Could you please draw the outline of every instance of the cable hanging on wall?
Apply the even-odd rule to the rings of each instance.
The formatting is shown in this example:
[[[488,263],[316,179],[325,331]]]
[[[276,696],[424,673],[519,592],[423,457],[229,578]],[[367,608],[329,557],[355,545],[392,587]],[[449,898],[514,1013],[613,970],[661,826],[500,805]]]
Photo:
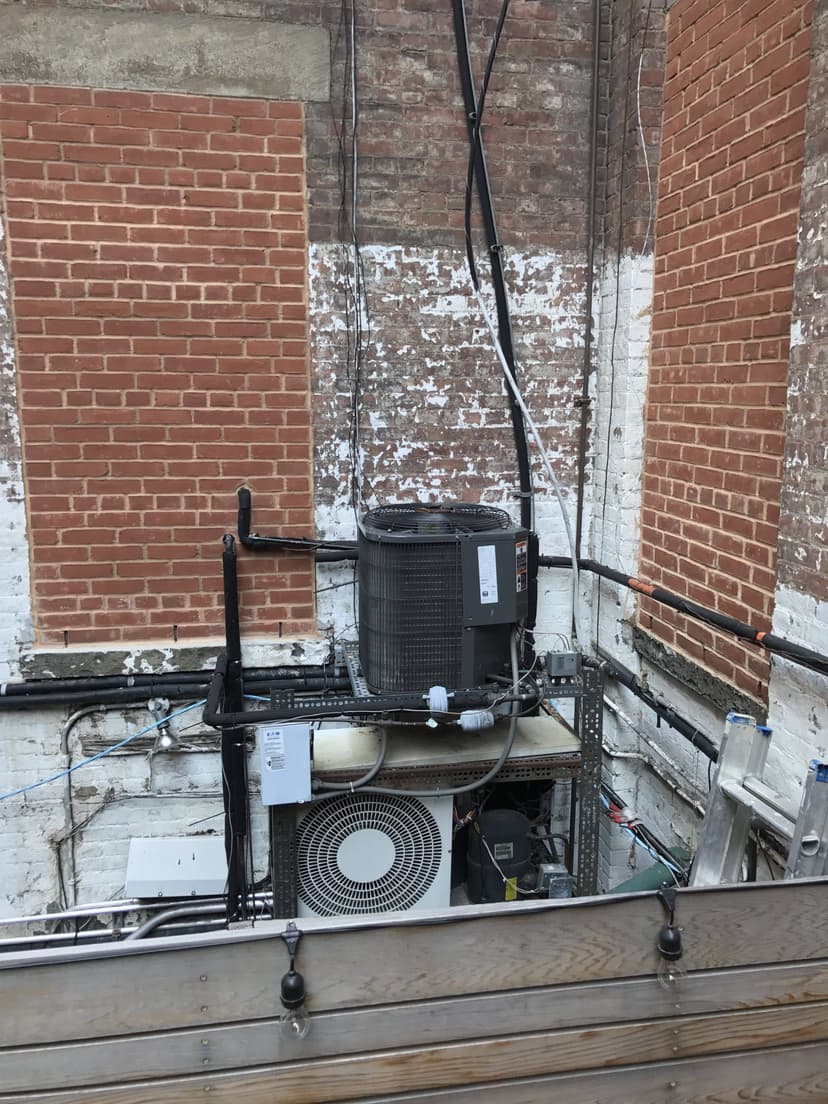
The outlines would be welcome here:
[[[345,374],[349,397],[348,433],[349,497],[356,521],[364,508],[364,490],[367,484],[370,495],[377,497],[365,474],[360,425],[362,384],[364,360],[371,341],[371,325],[367,300],[364,261],[359,238],[358,198],[359,192],[359,166],[358,141],[360,124],[357,74],[357,23],[356,0],[342,0],[334,50],[344,49],[342,68],[341,113],[338,120],[334,112],[333,123],[336,136],[339,186],[338,236],[342,246],[342,275],[345,293],[344,316],[346,334],[345,351]]]
[[[577,552],[573,532],[561,489],[548,453],[524,400],[518,381],[520,365],[515,355],[502,257],[502,247],[498,237],[481,130],[486,98],[496,56],[509,7],[509,0],[503,0],[489,51],[480,93],[476,95],[473,80],[464,0],[454,0],[454,18],[460,75],[469,132],[470,148],[465,192],[464,219],[467,262],[474,295],[499,360],[507,387],[514,432],[520,483],[521,521],[529,530],[534,530],[534,497],[526,431],[528,426],[558,502],[570,551],[572,571],[572,623],[576,637],[580,632],[580,599]],[[471,227],[472,188],[475,180],[488,244],[497,317],[497,328],[485,304],[475,263]],[[533,573],[528,629],[534,627],[537,599],[537,585]]]

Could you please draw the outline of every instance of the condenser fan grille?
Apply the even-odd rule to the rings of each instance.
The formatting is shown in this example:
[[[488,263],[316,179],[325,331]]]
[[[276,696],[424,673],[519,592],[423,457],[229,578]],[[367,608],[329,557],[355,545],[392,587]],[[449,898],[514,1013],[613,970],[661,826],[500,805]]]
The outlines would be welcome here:
[[[460,684],[462,655],[462,598],[461,549],[457,543],[411,545],[405,542],[391,545],[364,540],[360,544],[359,574],[360,648],[364,672],[372,687],[394,692],[429,686],[438,683],[454,687]]]
[[[483,532],[509,528],[513,523],[506,512],[498,508],[465,503],[431,504],[418,502],[397,504],[377,508],[370,511],[363,517],[362,523],[365,528],[387,533],[415,533],[435,536],[466,532]]]
[[[377,794],[344,794],[313,806],[297,827],[297,867],[300,898],[313,913],[323,916],[375,913],[408,909],[416,905],[433,885],[441,865],[443,848],[439,826],[430,809],[414,798],[385,796]]]

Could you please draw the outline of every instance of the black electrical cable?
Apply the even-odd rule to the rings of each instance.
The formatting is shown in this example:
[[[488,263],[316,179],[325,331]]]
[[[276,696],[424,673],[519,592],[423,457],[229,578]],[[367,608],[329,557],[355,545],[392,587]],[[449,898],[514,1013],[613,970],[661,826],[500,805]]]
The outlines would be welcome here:
[[[718,750],[713,742],[699,729],[680,716],[672,707],[661,701],[632,673],[617,661],[601,653],[604,673],[610,678],[623,685],[632,692],[672,728],[683,736],[712,762],[718,761]]]
[[[208,672],[209,678],[199,683],[146,685],[141,687],[98,689],[92,688],[84,690],[31,693],[16,695],[0,696],[0,712],[46,708],[59,708],[64,706],[139,704],[152,697],[162,697],[172,701],[193,700],[205,696],[213,674]],[[350,680],[344,677],[334,678],[321,677],[291,680],[245,680],[245,690],[255,693],[267,693],[271,690],[291,690],[297,693],[314,693],[326,690],[341,692],[351,689]]]
[[[191,685],[196,689],[210,682],[213,672],[209,668],[198,671],[181,671],[119,675],[82,676],[66,678],[45,678],[0,684],[0,699],[40,694],[58,695],[62,693],[88,691],[91,695],[101,690],[118,689],[134,689],[147,692],[147,696],[164,696],[164,686]],[[336,677],[337,673],[345,673],[344,665],[328,664],[308,664],[267,668],[246,668],[243,673],[246,682],[261,684],[268,681],[273,684],[298,685],[303,679]]]
[[[811,649],[803,647],[771,633],[756,628],[735,618],[707,608],[675,594],[661,587],[630,576],[589,559],[580,559],[579,568],[611,580],[711,626],[729,633],[800,665],[824,675],[828,675],[828,657]],[[539,556],[539,566],[556,567],[571,567],[570,558],[561,556]]]
[[[514,378],[517,376],[505,280],[503,271],[502,248],[498,237],[481,130],[482,119],[474,87],[464,0],[453,0],[454,29],[463,98],[466,115],[473,175],[476,180],[482,218],[488,246],[497,313],[499,342],[505,359]],[[532,530],[533,492],[526,431],[522,410],[508,385],[507,390],[517,458],[520,490],[521,524],[528,530]],[[502,26],[499,18],[497,31],[490,50],[485,87],[493,65]],[[500,13],[504,19],[509,0],[505,0]],[[472,279],[476,290],[476,272],[472,270]],[[534,607],[535,601],[530,600],[530,611]],[[530,583],[536,592],[536,580]]]
[[[580,408],[575,537],[576,554],[580,556],[581,550],[591,402],[590,385],[592,374],[593,327],[593,308],[595,273],[596,235],[596,204],[600,99],[601,21],[602,0],[593,0],[590,126],[590,156],[588,177],[586,242],[587,246],[586,273],[586,298],[584,312],[585,326],[581,396],[577,402]]]
[[[238,490],[238,507],[237,528],[239,539],[243,546],[252,550],[265,549],[275,549],[300,552],[313,551],[317,553],[316,559],[329,561],[356,559],[356,541],[327,541],[308,538],[293,538],[278,536],[264,536],[251,532],[252,496],[249,488],[243,487]]]
[[[473,189],[478,157],[483,158],[481,129],[486,97],[496,55],[508,11],[510,0],[503,0],[489,51],[480,93],[477,100],[471,135],[470,149],[468,161],[464,208],[464,226],[467,260],[471,281],[476,290],[480,288],[474,255],[471,222]]]

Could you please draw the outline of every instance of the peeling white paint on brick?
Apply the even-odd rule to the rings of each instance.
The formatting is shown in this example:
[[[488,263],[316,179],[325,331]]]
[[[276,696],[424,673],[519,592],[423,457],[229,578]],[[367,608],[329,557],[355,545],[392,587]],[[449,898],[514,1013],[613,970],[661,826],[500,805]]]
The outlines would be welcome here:
[[[630,575],[637,574],[640,536],[641,483],[643,464],[644,412],[649,363],[649,343],[653,278],[653,256],[625,256],[617,268],[613,263],[603,270],[599,284],[600,318],[598,329],[593,448],[591,555],[600,562]],[[624,626],[620,631],[616,622],[629,620],[636,606],[633,592],[620,593],[617,587],[603,585],[600,615],[603,624],[597,625],[598,603],[594,602],[595,616],[594,634],[600,644],[607,644],[627,666],[637,662]],[[625,657],[616,651],[625,640]],[[605,600],[608,595],[617,596],[616,602]]]
[[[596,370],[591,393],[594,416],[590,455],[592,466],[584,523],[591,557],[630,576],[638,573],[645,400],[648,376],[653,275],[653,257],[627,255],[603,268],[596,289]],[[618,710],[604,713],[604,743],[614,755],[605,756],[604,777],[630,806],[639,811],[656,834],[671,845],[694,846],[699,816],[659,778],[659,773],[676,774],[693,800],[702,802],[707,785],[707,760],[665,725],[656,727],[654,714],[622,686],[609,682],[605,691]],[[661,697],[716,738],[721,730],[721,718],[657,669],[646,669],[633,645],[632,630],[637,601],[633,592],[587,575],[582,580],[592,611],[593,637],[600,649],[646,680]],[[653,862],[641,849],[631,850],[629,836],[606,827],[602,843],[601,885],[615,885]],[[600,585],[600,624],[598,617]]]
[[[29,557],[21,457],[21,442],[18,412],[15,359],[10,308],[9,282],[5,266],[5,234],[2,217],[0,219],[0,593],[2,600],[0,623],[0,681],[16,677],[19,672],[19,656],[21,648],[30,644],[33,637],[30,590]]]
[[[208,747],[194,752],[159,753],[153,756],[129,747],[82,768],[71,775],[73,821],[69,820],[68,781],[63,778],[3,803],[2,836],[5,844],[0,851],[0,919],[57,908],[61,901],[56,856],[60,844],[68,900],[82,903],[109,899],[122,894],[129,841],[132,837],[184,836],[223,831],[219,735],[198,723],[199,711],[174,719],[170,726],[185,746],[195,730],[207,736]],[[5,742],[0,793],[61,771],[69,761],[61,749],[60,729],[66,715],[58,710],[4,716],[4,724],[15,724],[19,739]],[[84,718],[72,731],[68,743],[74,764],[88,753],[90,736],[111,745],[153,721],[148,711],[134,710]],[[266,814],[258,799],[259,787],[257,756],[251,752],[249,763],[252,828],[257,876],[262,874],[267,863]],[[68,842],[73,826],[83,825],[74,833],[78,879],[73,887]]]
[[[518,518],[513,438],[506,391],[494,350],[471,291],[465,255],[459,250],[369,245],[363,252],[372,339],[363,364],[362,445],[369,477],[384,501],[463,499],[499,506]],[[521,363],[523,392],[558,473],[574,524],[575,456],[579,416],[573,401],[580,389],[584,324],[584,269],[576,259],[548,252],[535,255],[508,254],[506,267],[516,351]],[[340,246],[312,245],[309,258],[313,364],[315,373],[316,515],[318,536],[346,538],[355,529],[349,497],[349,457],[346,443],[349,395],[342,358],[345,258]],[[318,568],[318,622],[321,630],[339,634],[341,624],[353,626],[353,602],[339,567]],[[537,527],[545,553],[569,554],[563,525],[544,472],[531,447],[537,498]],[[550,572],[542,579],[541,612],[555,631],[569,631],[569,587],[566,572]]]
[[[828,705],[826,701],[824,677],[774,655],[770,675],[768,724],[773,728],[773,734],[768,760],[768,776],[774,778],[776,788],[798,806],[801,795],[801,789],[810,760],[815,757],[825,759],[828,754]],[[823,653],[828,652],[828,603],[783,585],[777,587],[772,631],[790,641]]]

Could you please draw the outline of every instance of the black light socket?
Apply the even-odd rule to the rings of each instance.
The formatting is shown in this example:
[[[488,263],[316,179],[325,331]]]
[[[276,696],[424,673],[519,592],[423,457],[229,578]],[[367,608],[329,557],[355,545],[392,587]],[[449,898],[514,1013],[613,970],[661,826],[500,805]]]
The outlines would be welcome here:
[[[680,929],[672,924],[666,924],[660,929],[657,944],[657,948],[663,959],[670,961],[678,960],[683,955],[682,939]]]
[[[289,1010],[299,1008],[305,1001],[305,984],[303,975],[292,969],[282,976],[280,987],[280,997],[283,1007]]]

